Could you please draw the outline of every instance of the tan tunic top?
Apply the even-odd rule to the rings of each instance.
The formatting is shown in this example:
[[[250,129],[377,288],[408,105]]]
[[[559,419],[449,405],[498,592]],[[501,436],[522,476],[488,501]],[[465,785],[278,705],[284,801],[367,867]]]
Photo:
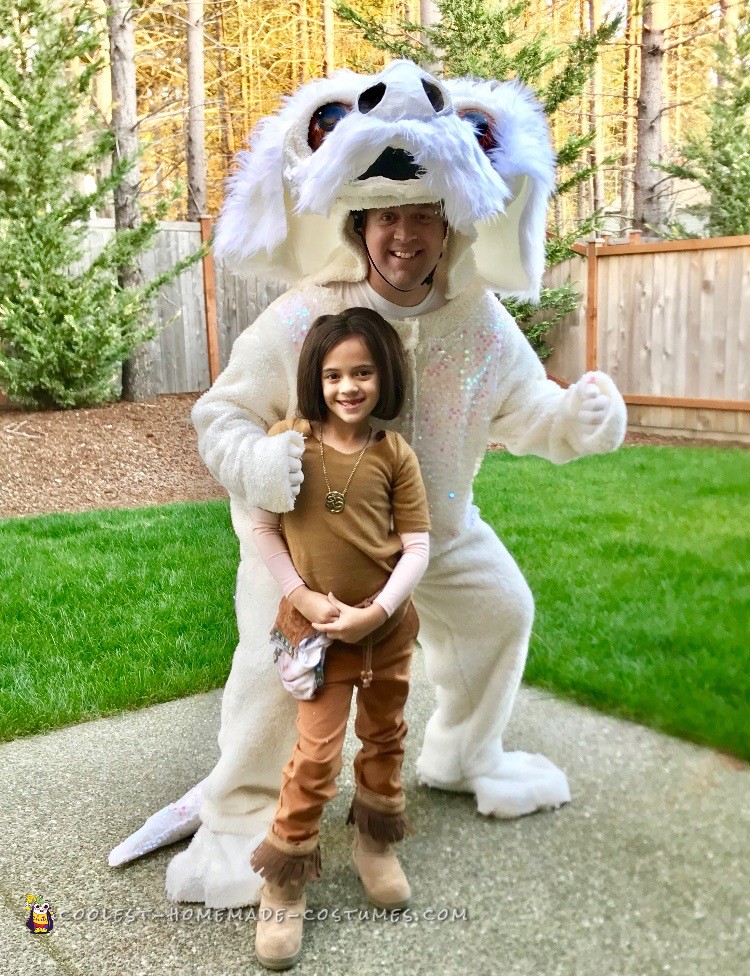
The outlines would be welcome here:
[[[336,598],[350,605],[355,605],[370,597],[384,586],[397,562],[402,548],[399,533],[430,531],[430,523],[425,491],[416,455],[399,433],[381,430],[371,439],[346,493],[344,510],[334,515],[324,507],[327,490],[320,457],[320,444],[307,420],[287,419],[270,427],[269,437],[293,428],[307,438],[302,463],[304,478],[293,511],[281,515],[281,529],[297,572],[310,589],[325,594],[332,592]],[[323,449],[331,490],[343,491],[359,454],[344,454],[327,445]]]

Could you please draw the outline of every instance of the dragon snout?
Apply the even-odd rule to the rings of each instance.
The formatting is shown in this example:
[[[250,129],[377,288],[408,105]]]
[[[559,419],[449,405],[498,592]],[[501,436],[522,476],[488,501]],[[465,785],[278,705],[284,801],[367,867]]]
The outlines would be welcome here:
[[[383,118],[413,117],[425,120],[442,112],[446,107],[446,98],[443,91],[435,82],[424,76],[419,77],[418,81],[412,77],[393,79],[387,82],[380,81],[361,92],[357,98],[356,107],[361,114],[368,114],[378,107],[377,115]]]

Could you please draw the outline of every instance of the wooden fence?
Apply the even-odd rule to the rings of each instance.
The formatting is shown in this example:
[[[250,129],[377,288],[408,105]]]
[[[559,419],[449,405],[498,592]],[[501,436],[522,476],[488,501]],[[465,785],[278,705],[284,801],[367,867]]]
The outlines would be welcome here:
[[[612,375],[627,401],[630,425],[669,433],[702,434],[718,439],[750,441],[750,236],[721,239],[654,243],[594,244],[578,247],[575,257],[547,273],[546,285],[553,286],[570,277],[583,296],[580,309],[556,327],[549,339],[555,351],[546,365],[551,375],[572,383],[587,369],[600,368]],[[146,395],[204,391],[227,364],[234,340],[285,288],[234,274],[209,256],[163,289],[155,305],[155,316],[164,329],[148,346],[151,388]],[[150,277],[196,250],[211,234],[211,220],[196,223],[164,223],[154,248],[144,257],[144,273]],[[92,220],[89,238],[90,256],[96,255],[113,229],[112,220]]]
[[[176,280],[162,288],[154,306],[154,318],[162,328],[158,336],[145,345],[150,365],[148,395],[205,391],[227,364],[234,340],[285,288],[243,278],[217,264],[209,256],[201,262],[193,265]],[[143,275],[148,279],[173,266],[180,259],[193,253],[210,237],[212,221],[206,218],[198,222],[163,222],[154,246],[143,258]],[[114,224],[111,219],[91,220],[87,254],[84,263],[96,256],[113,232]]]
[[[598,368],[610,373],[627,401],[630,426],[664,432],[709,436],[714,439],[750,441],[750,236],[714,239],[647,243],[634,236],[625,244],[593,244],[577,247],[578,255],[547,273],[547,285],[558,285],[569,276],[584,296],[580,309],[556,327],[549,339],[555,351],[546,364],[550,374],[571,383],[586,370]]]

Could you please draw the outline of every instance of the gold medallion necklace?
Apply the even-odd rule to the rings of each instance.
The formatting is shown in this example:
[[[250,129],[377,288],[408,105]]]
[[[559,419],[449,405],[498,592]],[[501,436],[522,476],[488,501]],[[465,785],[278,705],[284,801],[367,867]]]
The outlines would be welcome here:
[[[326,509],[333,514],[338,514],[344,509],[345,503],[345,496],[356,470],[369,444],[372,429],[368,430],[367,440],[355,463],[345,486],[342,492],[332,490],[328,480],[324,456],[323,439],[323,427],[321,423],[320,434],[320,452],[327,493],[324,504]]]

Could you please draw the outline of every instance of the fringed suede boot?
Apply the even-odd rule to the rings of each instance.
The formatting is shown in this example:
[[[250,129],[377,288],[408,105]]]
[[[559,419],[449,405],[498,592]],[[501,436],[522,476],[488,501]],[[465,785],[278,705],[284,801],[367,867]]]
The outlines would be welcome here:
[[[411,830],[404,813],[405,804],[403,798],[395,799],[379,796],[359,786],[346,822],[355,824],[355,836],[353,852],[353,863],[359,875],[369,901],[378,907],[389,911],[404,908],[409,904],[411,893],[409,884],[390,842],[401,840]]]
[[[411,896],[410,886],[391,844],[374,840],[356,828],[353,852],[353,863],[358,873],[369,901],[376,906],[390,911],[407,907]]]
[[[256,932],[255,950],[258,961],[265,967],[272,970],[283,970],[292,967],[300,955],[306,904],[305,893],[305,882],[319,878],[321,871],[321,858],[317,836],[301,843],[287,843],[270,831],[251,857],[251,866],[266,879],[261,895],[261,901]]]
[[[306,903],[304,884],[278,886],[267,882],[262,889],[256,934],[255,949],[257,960],[266,968],[272,970],[284,970],[292,967],[300,956]]]

